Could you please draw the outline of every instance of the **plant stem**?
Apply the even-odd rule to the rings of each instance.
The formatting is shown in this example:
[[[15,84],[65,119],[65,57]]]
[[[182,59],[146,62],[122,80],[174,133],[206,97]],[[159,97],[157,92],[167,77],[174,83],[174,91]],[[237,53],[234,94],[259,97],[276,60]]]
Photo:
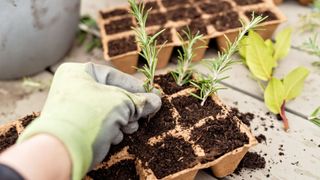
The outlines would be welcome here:
[[[282,119],[284,126],[284,130],[287,132],[289,129],[289,125],[287,117],[286,118],[285,107],[286,102],[284,99],[283,105],[282,103],[280,115]]]

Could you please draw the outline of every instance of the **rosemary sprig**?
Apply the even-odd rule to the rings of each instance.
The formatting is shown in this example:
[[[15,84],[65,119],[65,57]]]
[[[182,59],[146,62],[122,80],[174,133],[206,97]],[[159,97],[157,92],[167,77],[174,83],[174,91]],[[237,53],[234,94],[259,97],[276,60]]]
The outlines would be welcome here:
[[[146,77],[146,79],[144,83],[144,87],[147,92],[151,92],[153,89],[155,72],[158,60],[158,54],[164,44],[159,48],[157,48],[157,43],[156,38],[165,30],[162,30],[158,32],[151,36],[149,36],[146,30],[146,22],[150,9],[146,11],[144,10],[145,8],[145,3],[139,3],[139,5],[137,5],[136,0],[128,0],[129,3],[131,7],[131,14],[136,18],[138,25],[138,27],[133,28],[136,34],[138,44],[141,49],[140,55],[145,59],[147,63],[141,68],[138,68],[138,71],[143,73]]]
[[[177,84],[177,85],[182,86],[187,83],[188,83],[192,74],[192,71],[191,66],[192,60],[195,55],[194,52],[196,49],[203,48],[202,46],[196,48],[194,47],[196,43],[202,40],[203,36],[203,35],[199,33],[199,30],[194,36],[191,32],[189,28],[187,28],[187,31],[183,31],[183,32],[187,38],[187,40],[184,40],[180,34],[178,34],[179,39],[183,42],[182,49],[182,53],[179,49],[178,51],[179,55],[178,57],[178,61],[177,68],[173,71],[171,73]]]
[[[305,32],[313,32],[318,29],[320,28],[320,0],[314,0],[313,4],[313,8],[311,12],[306,14],[300,15],[299,16],[299,28],[302,33]]]
[[[238,35],[233,43],[225,36],[227,41],[227,49],[223,52],[219,52],[217,58],[214,58],[205,60],[208,69],[210,73],[205,75],[201,74],[197,77],[195,81],[190,83],[195,86],[199,91],[200,89],[200,94],[198,95],[191,93],[191,95],[201,100],[201,105],[203,106],[208,97],[223,88],[218,85],[224,79],[228,78],[228,76],[221,76],[225,71],[229,70],[234,63],[237,62],[232,59],[232,55],[238,51],[238,47],[240,42],[250,30],[255,29],[260,23],[264,21],[266,17],[256,16],[255,18],[253,13],[251,21],[247,24],[240,20],[242,27]]]

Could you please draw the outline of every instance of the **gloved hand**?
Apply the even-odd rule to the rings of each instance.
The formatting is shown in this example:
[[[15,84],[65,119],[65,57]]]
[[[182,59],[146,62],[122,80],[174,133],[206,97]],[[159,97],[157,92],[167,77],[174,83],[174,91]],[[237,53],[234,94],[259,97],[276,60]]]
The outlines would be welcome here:
[[[59,67],[54,77],[48,97],[40,117],[33,122],[22,134],[18,140],[18,144],[33,136],[40,133],[45,133],[53,135],[63,142],[65,146],[68,150],[73,164],[72,171],[72,179],[81,179],[90,168],[94,167],[97,163],[101,162],[106,155],[111,145],[119,143],[123,138],[122,132],[127,133],[132,133],[138,129],[138,125],[137,120],[141,117],[145,117],[158,111],[161,105],[161,99],[156,94],[150,93],[145,93],[142,82],[113,68],[89,63],[85,64],[69,63],[65,63]]]

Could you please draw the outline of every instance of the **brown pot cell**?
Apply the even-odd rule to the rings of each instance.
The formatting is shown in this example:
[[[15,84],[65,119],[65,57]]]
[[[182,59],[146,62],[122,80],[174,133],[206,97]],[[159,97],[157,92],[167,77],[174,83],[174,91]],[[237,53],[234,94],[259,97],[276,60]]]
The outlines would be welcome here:
[[[158,63],[156,68],[159,69],[165,68],[167,65],[171,57],[171,56],[174,46],[165,46],[163,47],[162,47],[158,54]]]
[[[239,20],[239,15],[237,12],[233,11],[225,13],[221,15],[219,15],[214,17],[209,20],[212,25],[213,25],[216,30],[222,32],[227,30],[239,28],[242,26]]]
[[[109,40],[107,43],[108,53],[109,57],[113,58],[113,57],[117,56],[131,52],[134,52],[138,50],[138,47],[136,43],[135,36],[131,35],[131,36],[119,38],[120,39]]]
[[[190,19],[195,19],[200,17],[201,15],[197,10],[195,7],[179,7],[181,8],[172,9],[167,12],[168,18],[169,20],[174,21],[184,21]]]
[[[282,1],[284,0],[273,0],[276,5],[278,5],[284,2]]]
[[[105,33],[108,35],[115,34],[127,31],[130,31],[132,26],[134,26],[132,17],[128,17],[120,19],[110,21],[104,25]]]
[[[265,21],[264,22],[272,21],[277,20],[279,19],[277,18],[276,14],[269,10],[260,11],[258,10],[248,10],[250,11],[246,11],[245,14],[248,19],[251,19],[252,17],[253,12],[255,16],[258,16],[267,17]]]
[[[190,1],[188,0],[163,0],[161,1],[163,5],[165,8],[169,8],[177,6],[185,5],[190,3]]]
[[[305,6],[310,4],[313,3],[313,0],[299,0],[299,2],[301,5],[305,5]]]
[[[114,67],[121,71],[126,73],[131,74],[135,73],[137,71],[136,68],[138,64],[138,60],[139,56],[138,52],[134,53],[126,54],[113,58],[112,58],[111,62]]]
[[[261,3],[263,3],[263,0],[233,0],[236,4],[242,6],[253,5]]]
[[[102,19],[107,19],[115,17],[129,15],[128,9],[123,8],[120,8],[116,9],[104,12],[105,11],[100,11],[100,15]]]
[[[164,13],[160,12],[153,12],[151,13],[150,13],[147,19],[146,24],[147,28],[149,26],[153,26],[157,25],[164,26],[167,22],[167,17]]]
[[[203,13],[210,14],[212,15],[215,14],[228,11],[231,9],[232,9],[232,5],[228,2],[218,0],[220,1],[212,1],[199,3],[199,7]]]

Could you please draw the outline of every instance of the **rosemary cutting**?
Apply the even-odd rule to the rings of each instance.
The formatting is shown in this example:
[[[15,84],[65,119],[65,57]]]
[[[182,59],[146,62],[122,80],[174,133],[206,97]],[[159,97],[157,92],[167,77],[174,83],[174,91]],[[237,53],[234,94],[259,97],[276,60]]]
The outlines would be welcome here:
[[[192,70],[191,66],[192,60],[193,59],[195,55],[194,51],[197,49],[204,48],[203,46],[195,47],[197,48],[194,47],[197,42],[202,41],[203,35],[199,33],[199,30],[194,36],[191,32],[189,28],[187,28],[187,31],[183,31],[184,34],[187,38],[186,42],[179,33],[178,36],[181,42],[183,42],[182,49],[182,53],[179,49],[178,51],[179,55],[178,57],[178,61],[177,68],[173,71],[171,73],[177,84],[177,85],[182,86],[189,82],[192,74]]]
[[[198,74],[195,81],[189,82],[200,91],[199,95],[195,94],[196,93],[191,93],[192,96],[201,100],[201,105],[203,106],[208,97],[223,88],[218,85],[218,83],[225,79],[229,77],[221,75],[226,71],[230,69],[233,64],[237,62],[232,59],[232,55],[238,51],[238,47],[240,42],[250,30],[254,29],[262,22],[267,18],[260,16],[254,17],[253,13],[251,21],[247,24],[240,20],[242,27],[238,35],[233,43],[225,36],[227,43],[227,47],[224,52],[219,52],[217,58],[208,59],[204,60],[208,69],[211,72],[207,74]]]
[[[139,5],[137,5],[136,0],[130,0],[128,1],[131,7],[131,14],[135,17],[137,21],[138,27],[132,29],[135,31],[138,45],[141,49],[140,55],[145,59],[147,63],[141,68],[138,68],[138,71],[142,73],[146,76],[146,79],[143,85],[146,91],[147,92],[151,92],[153,90],[154,86],[154,77],[157,64],[158,60],[158,54],[162,47],[165,43],[158,48],[156,39],[164,30],[164,29],[158,32],[151,36],[147,34],[146,27],[146,22],[150,9],[146,11],[145,10],[145,3],[139,3]]]

